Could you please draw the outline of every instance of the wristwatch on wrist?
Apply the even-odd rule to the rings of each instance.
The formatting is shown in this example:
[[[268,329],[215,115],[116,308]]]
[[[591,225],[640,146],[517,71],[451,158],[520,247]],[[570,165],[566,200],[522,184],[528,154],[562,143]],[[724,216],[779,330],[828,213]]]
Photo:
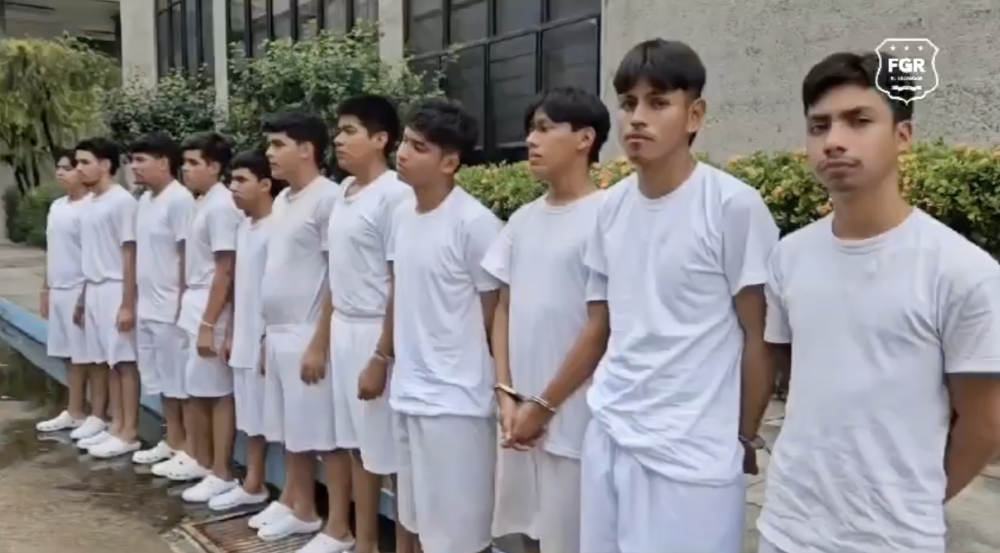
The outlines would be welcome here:
[[[740,442],[744,445],[751,447],[756,450],[767,450],[768,448],[767,442],[759,435],[750,438],[740,433],[739,438]]]

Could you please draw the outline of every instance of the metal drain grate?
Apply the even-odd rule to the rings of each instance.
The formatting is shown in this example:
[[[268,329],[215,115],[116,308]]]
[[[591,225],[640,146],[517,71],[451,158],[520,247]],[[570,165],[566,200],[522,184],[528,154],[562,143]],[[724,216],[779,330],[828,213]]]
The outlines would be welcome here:
[[[248,520],[254,513],[240,513],[184,524],[180,528],[209,553],[295,553],[313,537],[310,535],[292,537],[276,542],[263,542],[257,537],[256,532],[248,526]]]

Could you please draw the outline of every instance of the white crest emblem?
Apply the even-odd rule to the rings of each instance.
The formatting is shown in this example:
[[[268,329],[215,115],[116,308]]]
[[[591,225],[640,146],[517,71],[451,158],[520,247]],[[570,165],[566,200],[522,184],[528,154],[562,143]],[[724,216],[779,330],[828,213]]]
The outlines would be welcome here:
[[[879,59],[879,67],[876,79],[876,88],[892,99],[906,103],[925,98],[938,87],[939,79],[935,63],[939,48],[927,38],[890,38],[884,40],[876,49]],[[883,78],[883,74],[888,75],[888,79]]]

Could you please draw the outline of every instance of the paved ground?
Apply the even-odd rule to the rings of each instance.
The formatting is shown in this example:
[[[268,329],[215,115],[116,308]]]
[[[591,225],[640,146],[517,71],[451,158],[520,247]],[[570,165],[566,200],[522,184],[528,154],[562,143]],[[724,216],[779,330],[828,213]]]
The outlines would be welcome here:
[[[159,535],[184,517],[174,496],[150,488],[150,479],[136,478],[131,469],[108,467],[94,471],[92,465],[82,465],[75,455],[67,457],[64,449],[56,452],[37,447],[28,420],[37,414],[27,404],[0,401],[0,514],[0,553],[46,553],[63,550],[87,553],[110,550],[127,550],[136,553],[165,553],[169,551]],[[1000,548],[1000,466],[994,465],[948,507],[950,531],[949,553],[996,553]],[[44,257],[41,251],[0,242],[0,295],[35,313]],[[765,482],[762,476],[748,480],[747,553],[756,552],[757,534],[753,524],[759,514]],[[771,442],[779,431],[783,413],[782,404],[774,403],[768,411],[764,434]],[[762,464],[766,475],[766,455]]]

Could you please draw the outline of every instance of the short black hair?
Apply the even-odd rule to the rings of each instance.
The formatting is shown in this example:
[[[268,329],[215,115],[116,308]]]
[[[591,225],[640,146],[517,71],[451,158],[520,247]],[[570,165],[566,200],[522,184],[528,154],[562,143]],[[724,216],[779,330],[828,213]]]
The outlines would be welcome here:
[[[171,174],[176,177],[180,170],[183,163],[183,156],[180,147],[174,139],[167,133],[163,131],[154,131],[141,136],[131,143],[128,148],[130,155],[141,154],[146,154],[159,159],[168,159]]]
[[[213,131],[207,131],[193,134],[189,136],[182,142],[181,149],[182,153],[194,150],[199,151],[202,157],[207,162],[220,164],[220,176],[227,173],[233,156],[233,149],[232,142],[228,137]]]
[[[121,150],[117,144],[111,140],[103,137],[95,137],[81,140],[73,150],[89,152],[99,161],[105,160],[109,162],[111,175],[117,174],[120,164]]]
[[[699,55],[686,43],[679,41],[672,41],[658,38],[642,42],[632,48],[621,61],[613,79],[613,85],[617,94],[625,94],[643,81],[656,90],[667,92],[678,90],[685,91],[692,100],[701,98],[707,80],[706,69]],[[698,133],[692,133],[688,140],[692,145]]]
[[[76,167],[76,161],[74,153],[72,150],[68,150],[60,147],[56,147],[52,152],[55,167],[58,166],[60,160],[64,158],[68,159],[72,167]]]
[[[806,113],[834,89],[846,86],[853,86],[872,89],[880,88],[890,90],[893,75],[889,70],[887,61],[883,71],[879,71],[880,61],[880,54],[875,52],[862,54],[850,52],[839,52],[828,56],[812,67],[803,80],[802,91],[803,108]],[[912,120],[914,111],[913,102],[906,102],[893,99],[885,95],[885,99],[889,104],[894,123]],[[899,96],[906,98],[912,97],[912,91],[900,91]],[[891,57],[883,54],[886,61]]]
[[[319,168],[324,168],[327,153],[330,143],[330,136],[329,129],[325,121],[318,115],[302,111],[287,111],[267,115],[263,118],[261,130],[264,133],[283,133],[293,140],[298,143],[308,142],[312,144],[314,149],[314,160]]]
[[[364,94],[344,100],[337,108],[337,117],[354,116],[370,134],[374,133],[385,132],[388,138],[384,151],[387,155],[393,150],[399,141],[400,129],[400,117],[393,102],[387,98],[378,95]]]
[[[459,154],[460,163],[465,163],[471,158],[478,143],[479,135],[479,123],[459,102],[441,97],[435,97],[423,101],[417,104],[408,116],[406,126],[422,135],[426,140],[447,152]]]
[[[259,180],[269,179],[271,182],[270,192],[272,197],[276,197],[281,190],[285,187],[284,181],[274,179],[270,169],[270,163],[266,156],[265,152],[258,150],[247,150],[240,152],[233,157],[231,164],[231,170],[245,169],[252,173]]]
[[[595,133],[595,138],[589,154],[590,162],[599,161],[599,154],[609,135],[611,123],[608,109],[597,96],[582,89],[574,87],[558,87],[543,93],[529,105],[525,113],[525,130],[530,132],[535,114],[540,110],[554,123],[569,124],[574,131],[591,127]]]

